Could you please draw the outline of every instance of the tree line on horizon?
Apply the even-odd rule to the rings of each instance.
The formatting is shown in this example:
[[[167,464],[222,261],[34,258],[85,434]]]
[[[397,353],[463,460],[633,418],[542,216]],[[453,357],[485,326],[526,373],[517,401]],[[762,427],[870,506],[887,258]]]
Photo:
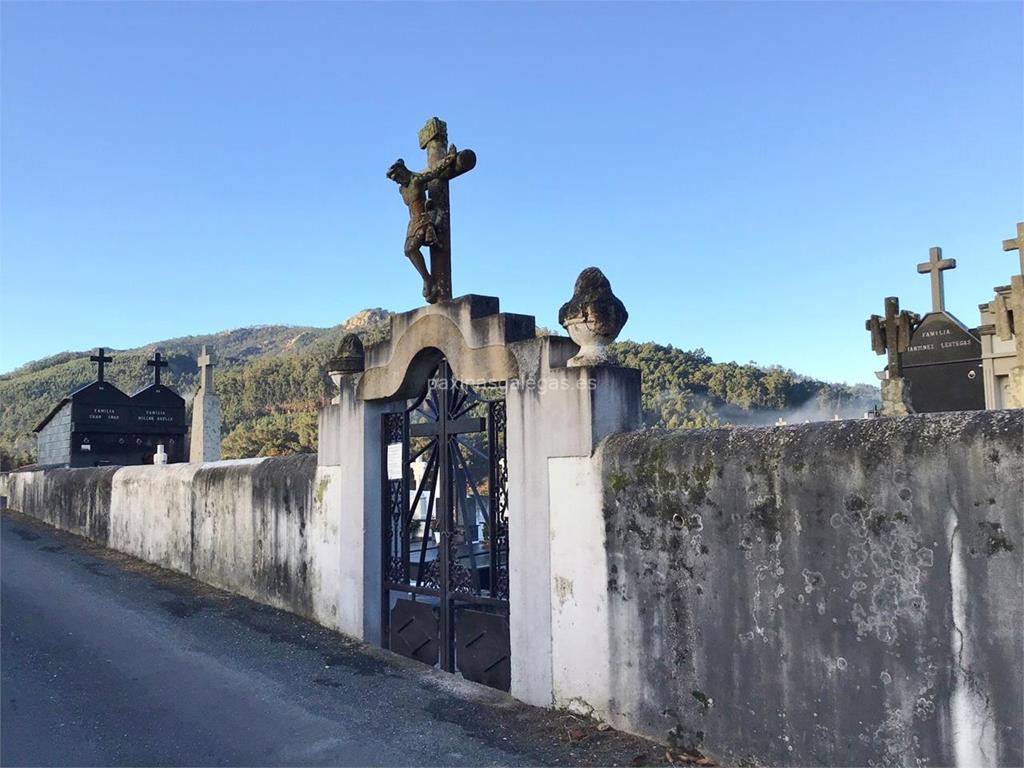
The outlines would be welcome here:
[[[787,369],[729,362],[716,364],[702,349],[684,350],[652,342],[621,341],[612,345],[612,355],[618,364],[639,368],[642,373],[642,401],[645,426],[669,428],[691,428],[774,423],[779,417],[798,412],[816,418],[859,415],[877,403],[877,389],[864,385],[833,384],[798,375]],[[263,329],[239,329],[229,343],[219,334],[219,362],[214,374],[222,410],[223,458],[278,456],[317,451],[317,411],[333,397],[333,388],[326,374],[327,362],[344,329],[299,329],[270,326]],[[35,454],[34,426],[65,396],[95,379],[95,366],[81,353],[60,353],[0,377],[0,468],[9,469],[34,462]],[[192,337],[159,344],[169,364],[162,379],[189,402],[197,384],[197,345],[207,337]],[[152,370],[144,364],[151,353],[139,350],[114,354],[114,361],[107,365],[107,380],[130,394],[152,382]],[[384,338],[388,322],[378,321],[358,330],[366,344]]]

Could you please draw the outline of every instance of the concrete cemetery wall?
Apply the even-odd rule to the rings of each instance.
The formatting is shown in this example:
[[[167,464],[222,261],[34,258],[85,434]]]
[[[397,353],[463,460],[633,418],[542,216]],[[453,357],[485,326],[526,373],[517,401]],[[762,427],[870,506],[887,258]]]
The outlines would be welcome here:
[[[70,469],[54,469],[31,472],[18,472],[7,475],[7,487],[8,507],[31,515],[55,527],[106,545],[109,539],[112,484],[117,467],[102,467],[88,470]]]
[[[516,583],[531,596],[513,603],[513,634],[543,627],[529,646],[513,644],[523,678],[552,681],[543,702],[535,687],[516,691],[526,700],[581,710],[682,749],[703,748],[729,764],[1024,765],[1024,602],[1024,486],[1024,410],[927,415],[763,429],[637,431],[610,436],[592,456],[547,451],[546,466],[520,470],[520,505],[509,507],[516,532],[537,524],[535,487],[546,488],[550,514],[537,535],[551,544],[516,547],[519,571],[550,576]],[[364,456],[376,411],[354,432],[345,463],[319,467],[315,456],[126,468],[66,469],[11,473],[0,481],[10,507],[114,548],[360,637],[360,616],[378,595],[371,525],[380,519],[370,491],[379,485],[379,445]],[[542,605],[550,612],[550,624],[531,621]]]
[[[337,478],[334,468],[317,468],[315,454],[292,457],[175,465],[43,470],[11,473],[5,477],[9,507],[106,546],[265,603],[309,617],[329,627],[338,628],[340,550],[338,546],[339,517],[326,490]]]
[[[556,703],[593,712],[619,726],[685,747],[703,746],[728,763],[808,765],[1022,765],[1024,623],[1022,551],[1024,410],[929,415],[766,429],[642,431],[610,437],[593,458],[551,461],[554,679]]]

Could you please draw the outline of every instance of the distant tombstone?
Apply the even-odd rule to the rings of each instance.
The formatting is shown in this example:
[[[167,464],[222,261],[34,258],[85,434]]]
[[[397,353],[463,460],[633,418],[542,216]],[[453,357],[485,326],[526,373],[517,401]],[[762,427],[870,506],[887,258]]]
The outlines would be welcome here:
[[[956,268],[956,260],[942,258],[942,248],[932,247],[929,251],[929,260],[917,265],[917,272],[929,275],[933,310],[912,327],[907,345],[899,356],[899,367],[909,386],[910,407],[916,412],[934,412],[985,409],[984,383],[982,375],[982,349],[980,339],[945,309],[943,272]]]
[[[902,356],[903,375],[910,383],[910,397],[916,412],[932,412],[966,410],[981,410],[985,408],[984,384],[981,374],[981,343],[979,338],[970,331],[957,319],[943,310],[927,314],[911,335],[909,346]]]
[[[221,413],[219,397],[216,393],[213,374],[213,368],[216,362],[215,357],[205,344],[198,360],[199,370],[199,388],[193,400],[193,405],[189,461],[195,463],[219,461],[221,457]]]

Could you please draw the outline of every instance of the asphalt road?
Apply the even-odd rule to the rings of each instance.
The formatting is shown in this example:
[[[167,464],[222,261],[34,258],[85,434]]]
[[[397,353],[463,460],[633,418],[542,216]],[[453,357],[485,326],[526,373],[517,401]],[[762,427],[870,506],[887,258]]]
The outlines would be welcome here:
[[[3,514],[0,603],[0,764],[5,765],[499,765],[664,763],[662,750],[648,743],[560,713],[528,707],[507,696],[346,639],[317,625],[108,551],[14,513]]]

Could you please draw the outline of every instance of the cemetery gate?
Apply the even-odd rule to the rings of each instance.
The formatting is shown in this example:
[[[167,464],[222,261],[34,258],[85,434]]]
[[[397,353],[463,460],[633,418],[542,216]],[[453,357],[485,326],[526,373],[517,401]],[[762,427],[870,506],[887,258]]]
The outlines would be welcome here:
[[[423,393],[404,411],[382,415],[382,564],[383,568],[382,641],[390,650],[496,688],[509,691],[511,673],[509,635],[509,565],[504,383],[474,388],[456,380],[446,359],[442,358],[425,383]]]

